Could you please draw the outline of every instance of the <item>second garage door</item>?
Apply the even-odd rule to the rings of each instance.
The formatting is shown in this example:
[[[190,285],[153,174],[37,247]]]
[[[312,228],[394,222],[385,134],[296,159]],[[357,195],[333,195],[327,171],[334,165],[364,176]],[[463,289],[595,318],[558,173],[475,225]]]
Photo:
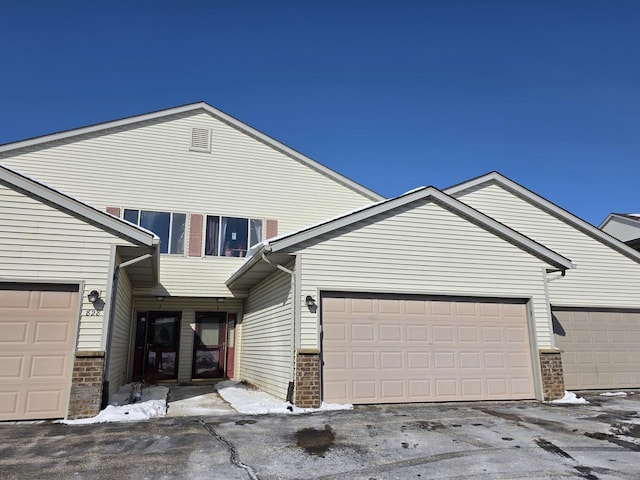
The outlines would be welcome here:
[[[358,404],[499,399],[535,399],[531,352],[525,303],[502,301],[484,301],[477,299],[429,299],[413,297],[333,295],[322,298],[323,349],[323,398],[325,402]]]
[[[66,417],[69,399],[75,336],[78,312],[78,287],[48,286],[0,285],[0,420],[12,420],[57,418]]]
[[[556,344],[562,351],[562,356],[565,385],[567,389],[616,389],[640,387],[640,311],[604,310],[554,308],[554,330],[556,334]]]

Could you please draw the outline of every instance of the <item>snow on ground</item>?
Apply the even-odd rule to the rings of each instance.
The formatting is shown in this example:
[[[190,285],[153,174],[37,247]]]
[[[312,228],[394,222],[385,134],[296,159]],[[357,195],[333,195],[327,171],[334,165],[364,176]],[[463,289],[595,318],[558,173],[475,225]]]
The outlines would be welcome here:
[[[626,397],[628,393],[624,392],[604,392],[606,393],[601,393],[600,396],[619,397]]]
[[[290,414],[297,414],[331,410],[344,410],[353,409],[353,405],[349,404],[328,404],[323,402],[320,408],[315,409],[311,408],[300,408],[293,405],[289,402],[283,402],[264,392],[249,388],[245,385],[240,383],[228,380],[216,384],[216,388],[221,397],[230,404],[238,413],[255,415],[275,413]]]
[[[71,425],[89,424],[112,422],[122,422],[146,420],[150,418],[165,415],[167,407],[166,400],[169,389],[163,386],[140,386],[140,384],[129,384],[120,388],[114,397],[120,400],[115,404],[109,405],[96,416],[91,418],[72,420],[64,420],[60,423]],[[127,403],[129,396],[139,398],[138,402],[131,404],[118,405],[118,403]]]
[[[144,386],[134,383],[122,387],[113,395],[111,403],[95,417],[75,420],[64,420],[60,422],[69,425],[93,424],[97,423],[138,421],[166,415],[167,411],[167,396],[169,392],[169,388],[162,386]],[[240,413],[253,415],[264,414],[299,414],[320,411],[353,409],[352,405],[331,404],[323,403],[320,408],[314,409],[297,407],[288,402],[283,402],[262,391],[250,388],[240,383],[232,381],[225,381],[217,383],[215,388],[220,396],[235,410]],[[202,401],[183,407],[192,415],[214,415],[219,412],[214,409],[202,408]],[[128,403],[132,399],[136,399],[135,403]]]
[[[579,397],[573,392],[565,391],[564,395],[562,399],[553,400],[545,403],[554,404],[587,404],[589,403],[585,398]]]

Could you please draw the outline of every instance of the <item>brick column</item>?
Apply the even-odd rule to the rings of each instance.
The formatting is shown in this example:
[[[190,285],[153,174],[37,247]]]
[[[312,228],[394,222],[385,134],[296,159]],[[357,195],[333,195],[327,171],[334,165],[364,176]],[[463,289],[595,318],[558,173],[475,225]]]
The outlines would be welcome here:
[[[68,416],[69,419],[87,418],[97,415],[101,408],[105,352],[101,351],[76,351],[73,369]]]
[[[561,355],[561,351],[557,349],[541,349],[539,352],[543,389],[544,401],[559,399],[563,397],[565,389],[563,372]]]
[[[320,363],[319,350],[315,349],[299,349],[296,353],[294,403],[297,407],[304,408],[319,408],[321,403],[320,396]]]

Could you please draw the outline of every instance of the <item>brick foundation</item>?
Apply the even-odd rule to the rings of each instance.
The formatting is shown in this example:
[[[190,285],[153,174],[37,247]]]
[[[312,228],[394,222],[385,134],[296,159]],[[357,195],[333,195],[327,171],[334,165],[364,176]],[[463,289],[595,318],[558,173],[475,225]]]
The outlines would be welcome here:
[[[296,352],[295,380],[294,403],[297,407],[304,408],[319,408],[321,403],[320,394],[320,362],[319,351],[315,349],[301,349]]]
[[[100,410],[102,398],[103,377],[104,367],[104,359],[105,353],[100,351],[78,351],[75,355],[75,359],[73,368],[72,381],[68,414],[68,419],[88,418],[97,415]]]
[[[540,350],[539,352],[543,389],[544,401],[559,399],[563,397],[565,389],[563,372],[561,354],[560,350],[551,349],[547,350]]]

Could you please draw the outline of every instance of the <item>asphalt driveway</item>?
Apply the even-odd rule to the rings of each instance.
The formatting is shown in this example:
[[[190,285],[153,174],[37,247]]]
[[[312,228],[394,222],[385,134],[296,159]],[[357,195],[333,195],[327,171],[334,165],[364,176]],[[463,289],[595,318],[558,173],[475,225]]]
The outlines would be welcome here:
[[[484,402],[460,404],[424,404],[358,407],[352,411],[337,411],[296,416],[276,415],[227,415],[192,417],[170,417],[135,423],[68,426],[49,422],[0,424],[0,477],[6,479],[57,478],[98,479],[138,478],[143,479],[185,478],[202,479],[376,479],[515,479],[639,479],[640,475],[640,394],[619,398],[594,395],[586,395],[590,405],[554,406],[532,402]]]

